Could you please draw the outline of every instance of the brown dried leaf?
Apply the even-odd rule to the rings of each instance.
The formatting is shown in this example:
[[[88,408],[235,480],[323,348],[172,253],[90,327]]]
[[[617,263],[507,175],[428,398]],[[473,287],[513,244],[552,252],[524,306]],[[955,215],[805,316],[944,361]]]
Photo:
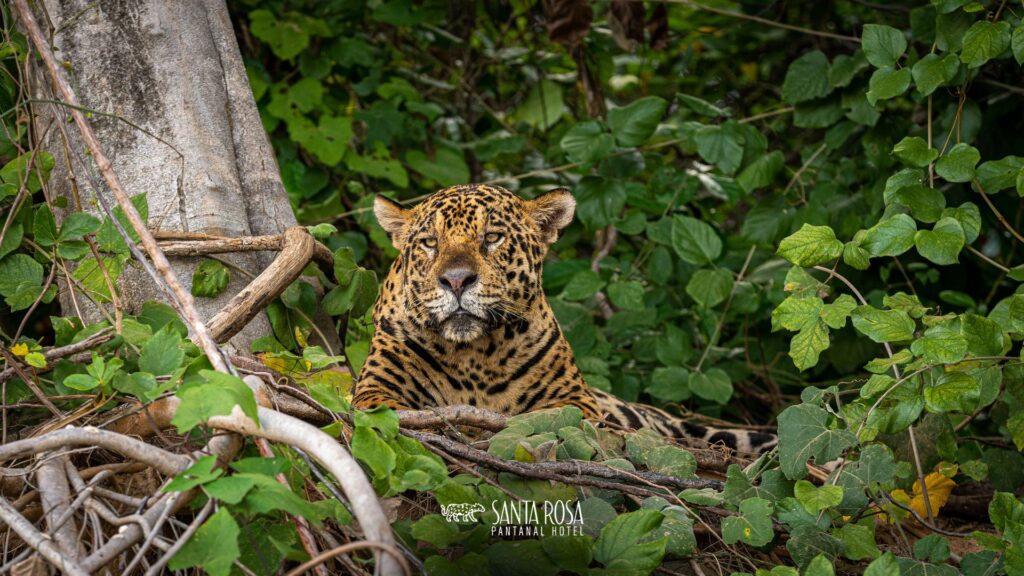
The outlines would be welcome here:
[[[655,50],[662,50],[667,46],[669,30],[668,25],[668,16],[666,4],[659,2],[652,12],[646,24],[646,30],[648,34],[650,47]]]
[[[588,34],[593,17],[593,10],[588,0],[543,0],[544,12],[547,23],[547,30],[551,41],[569,46],[578,45]]]
[[[609,20],[614,39],[623,50],[633,50],[637,44],[643,42],[644,36],[644,23],[645,11],[643,3],[626,0],[615,0],[611,3]]]

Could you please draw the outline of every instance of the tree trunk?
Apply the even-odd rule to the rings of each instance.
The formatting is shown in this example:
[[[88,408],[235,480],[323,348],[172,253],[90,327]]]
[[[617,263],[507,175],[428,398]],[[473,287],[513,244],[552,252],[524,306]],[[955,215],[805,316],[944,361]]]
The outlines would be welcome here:
[[[149,210],[148,224],[152,230],[194,232],[233,237],[279,233],[296,222],[255,103],[227,10],[222,0],[45,0],[37,5],[39,23],[47,25],[57,57],[65,61],[82,105],[93,111],[92,122],[121,182],[130,194],[146,193]],[[73,208],[76,191],[84,209],[100,215],[92,185],[102,182],[87,159],[77,130],[64,126],[68,114],[57,105],[36,105],[35,124],[43,146],[56,159],[46,197],[66,197]],[[136,312],[146,300],[163,300],[163,294],[138,264],[127,266],[119,281],[119,292],[125,312]],[[251,280],[234,269],[228,289],[216,298],[197,298],[196,306],[207,321]],[[272,333],[265,314],[260,314],[230,341],[230,346],[245,354],[253,339]],[[256,276],[273,260],[275,253],[241,253],[225,255],[225,259]],[[80,299],[72,304],[68,290],[61,291],[64,310],[80,309],[89,322],[101,319],[99,312]],[[170,258],[181,281],[189,286],[198,258]],[[44,71],[34,70],[33,90],[38,99],[56,100]],[[332,349],[340,349],[333,328],[323,325]]]

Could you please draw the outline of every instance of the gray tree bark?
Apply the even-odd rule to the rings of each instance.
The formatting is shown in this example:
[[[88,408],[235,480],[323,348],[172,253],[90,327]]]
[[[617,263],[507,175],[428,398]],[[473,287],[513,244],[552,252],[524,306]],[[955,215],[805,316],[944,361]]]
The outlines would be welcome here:
[[[279,233],[296,222],[254,100],[224,0],[44,0],[36,6],[40,23],[48,25],[56,55],[68,64],[74,86],[84,106],[95,112],[92,123],[121,181],[130,194],[146,193],[149,209],[149,225],[152,230],[197,232],[233,237]],[[56,104],[37,104],[35,123],[42,147],[56,158],[48,186],[48,198],[72,198],[76,186],[84,209],[101,216],[91,184],[103,182],[90,164],[88,178],[83,164],[89,162],[76,129],[62,128],[68,114]],[[125,311],[136,312],[146,300],[162,300],[164,295],[140,266],[128,266],[118,282]],[[234,270],[228,289],[216,298],[197,298],[198,311],[207,321],[250,280]],[[260,314],[228,344],[244,354],[254,339],[272,333],[265,314]],[[226,255],[233,264],[256,275],[275,257],[274,252]],[[199,259],[170,258],[180,279],[188,285]],[[38,70],[32,82],[38,99],[55,100],[45,74]],[[92,322],[101,318],[98,311],[85,306],[84,313]],[[61,297],[65,312],[72,308],[66,289]],[[336,334],[330,326],[322,326],[329,339]],[[330,347],[340,349],[335,337]]]

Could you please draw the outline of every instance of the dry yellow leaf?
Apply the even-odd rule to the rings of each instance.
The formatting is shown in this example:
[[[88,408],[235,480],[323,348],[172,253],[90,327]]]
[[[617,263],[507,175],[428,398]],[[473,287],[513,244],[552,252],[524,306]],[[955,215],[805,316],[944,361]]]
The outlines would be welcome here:
[[[938,471],[925,475],[925,485],[927,489],[928,500],[931,506],[932,515],[937,516],[942,507],[947,503],[952,490],[956,486],[955,482]],[[921,489],[920,481],[915,481],[913,488],[913,493],[912,497],[902,490],[893,490],[892,495],[895,500],[911,508],[923,518],[928,516],[924,493]]]
[[[29,349],[28,345],[23,342],[19,342],[10,348],[10,350],[14,355],[18,357],[22,357],[29,353]]]

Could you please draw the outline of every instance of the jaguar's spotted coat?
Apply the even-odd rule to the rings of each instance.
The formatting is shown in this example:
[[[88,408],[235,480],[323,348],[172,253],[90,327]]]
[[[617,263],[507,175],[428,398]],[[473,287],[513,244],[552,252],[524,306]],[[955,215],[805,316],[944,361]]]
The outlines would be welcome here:
[[[375,214],[400,254],[391,267],[373,312],[376,330],[366,362],[355,389],[354,405],[367,409],[382,403],[396,409],[419,409],[440,405],[469,404],[511,415],[538,409],[576,404],[588,418],[635,428],[652,427],[665,435],[719,442],[743,452],[762,452],[776,445],[776,436],[755,432],[718,430],[691,423],[650,406],[629,403],[586,386],[541,287],[542,266],[548,247],[572,218],[576,202],[568,191],[560,188],[533,200],[523,200],[501,187],[470,185],[443,189],[409,210],[381,196],[375,200]]]

